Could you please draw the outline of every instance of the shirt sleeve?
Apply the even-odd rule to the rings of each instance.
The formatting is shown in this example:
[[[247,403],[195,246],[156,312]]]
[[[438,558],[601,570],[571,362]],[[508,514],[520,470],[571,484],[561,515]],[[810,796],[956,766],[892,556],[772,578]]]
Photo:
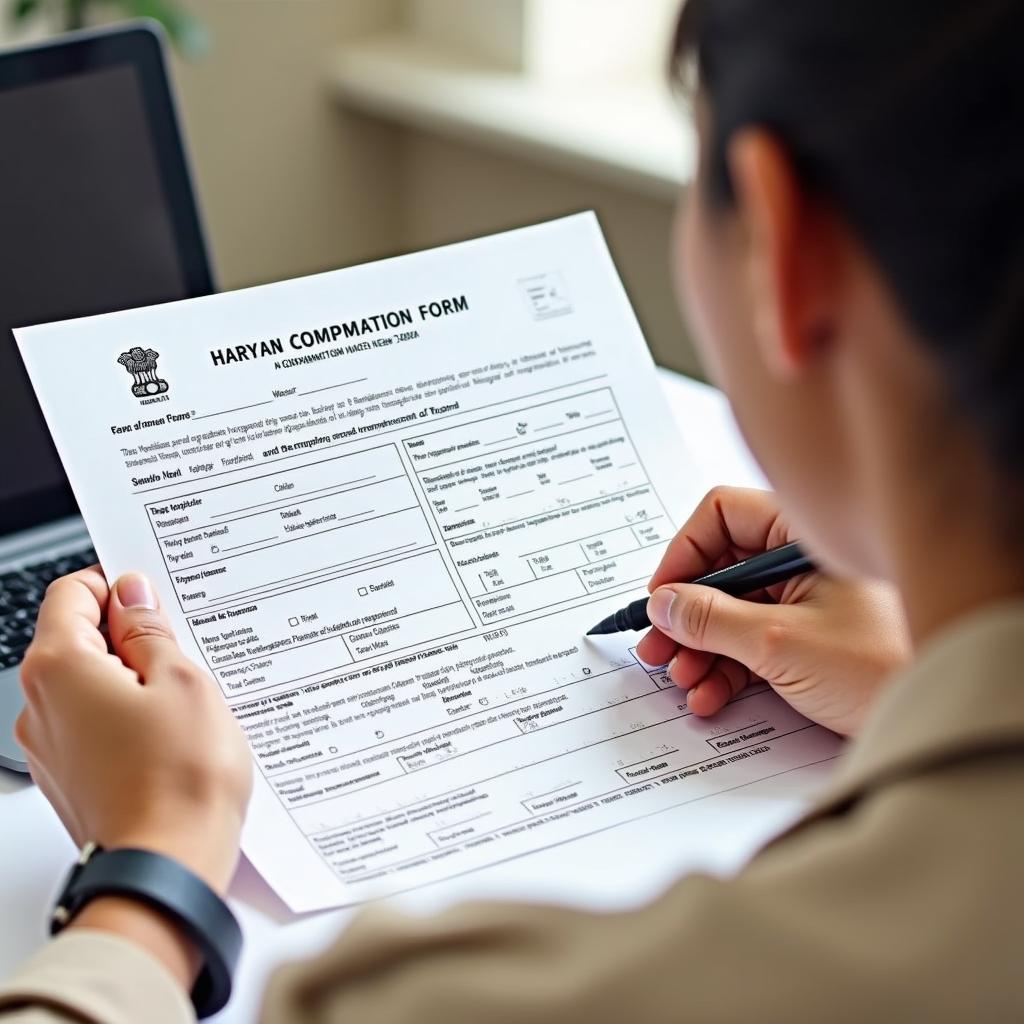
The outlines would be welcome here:
[[[1019,955],[1024,939],[1019,899],[1019,861],[1024,852],[1024,825],[1005,810],[1020,798],[1021,763],[1005,785],[956,771],[889,787],[841,815],[809,824],[764,852],[732,881],[691,875],[647,907],[624,913],[597,914],[550,907],[495,904],[467,905],[429,920],[373,909],[355,920],[334,946],[315,960],[285,968],[272,981],[265,1000],[263,1024],[668,1024],[734,1024],[739,1021],[844,1024],[869,1020],[926,1020],[943,1024],[973,1020],[1024,1020],[1024,990],[1019,983]]]
[[[183,1024],[194,1024],[196,1019],[190,1002],[166,969],[147,953],[129,941],[106,933],[83,928],[63,933],[37,953],[11,978],[0,985],[0,1024]]]
[[[691,875],[646,907],[615,914],[516,904],[469,904],[428,919],[379,908],[365,912],[322,956],[279,970],[268,989],[261,1017],[263,1024],[729,1024],[749,1020],[795,1024],[859,1024],[866,1020],[927,1020],[932,1024],[961,1024],[966,1020],[1024,1020],[1024,989],[1019,982],[1019,952],[1024,946],[1019,874],[1024,851],[1024,819],[1017,813],[1024,761],[1019,754],[886,785],[842,814],[809,823],[762,854],[733,880]],[[157,961],[123,940],[82,930],[58,937],[0,991],[0,1024],[192,1024],[194,1017],[185,997]]]

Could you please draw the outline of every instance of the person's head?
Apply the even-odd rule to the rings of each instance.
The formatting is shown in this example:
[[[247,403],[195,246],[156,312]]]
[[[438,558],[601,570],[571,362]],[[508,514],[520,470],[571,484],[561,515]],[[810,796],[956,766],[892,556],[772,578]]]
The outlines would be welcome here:
[[[989,507],[1020,510],[1024,471],[1024,55],[1024,5],[1018,0],[689,0],[682,11],[674,49],[676,71],[692,85],[701,145],[698,178],[688,193],[677,234],[686,308],[709,371],[731,398],[743,431],[796,523],[834,570],[887,574],[892,571],[892,538],[878,528],[893,500],[922,495],[918,513],[944,514],[959,487],[986,487]]]

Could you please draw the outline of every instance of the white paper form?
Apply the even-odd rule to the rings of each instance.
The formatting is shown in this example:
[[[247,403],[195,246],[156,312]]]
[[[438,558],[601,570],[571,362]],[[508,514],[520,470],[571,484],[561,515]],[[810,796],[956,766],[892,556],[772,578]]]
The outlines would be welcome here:
[[[135,568],[155,579],[187,654],[210,671],[248,735],[258,773],[243,849],[292,909],[307,910],[364,900],[448,877],[835,756],[837,740],[792,711],[764,687],[749,689],[711,721],[694,718],[662,670],[638,663],[635,634],[584,639],[586,628],[640,592],[677,527],[705,490],[667,413],[646,347],[593,215],[588,214],[355,268],[216,296],[16,331],[21,351],[108,577]]]

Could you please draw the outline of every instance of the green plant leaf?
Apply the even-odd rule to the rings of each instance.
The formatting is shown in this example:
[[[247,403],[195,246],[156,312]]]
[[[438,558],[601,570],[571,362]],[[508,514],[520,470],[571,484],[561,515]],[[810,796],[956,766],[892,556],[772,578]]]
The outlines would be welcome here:
[[[10,5],[9,14],[10,20],[16,23],[27,19],[39,10],[41,6],[41,0],[16,0]]]
[[[209,34],[205,26],[175,0],[0,0],[0,9],[5,7],[8,20],[13,24],[25,21],[39,13],[48,5],[58,7],[65,28],[78,28],[85,24],[88,9],[105,6],[119,10],[126,16],[150,18],[160,23],[179,52],[188,59],[198,59],[208,53],[210,46]]]
[[[203,56],[209,51],[209,35],[204,25],[173,0],[117,0],[117,6],[129,16],[150,18],[162,24],[172,41],[184,57],[195,59]]]
[[[65,27],[70,30],[76,30],[84,28],[87,24],[86,19],[86,8],[91,0],[64,0],[64,19]]]

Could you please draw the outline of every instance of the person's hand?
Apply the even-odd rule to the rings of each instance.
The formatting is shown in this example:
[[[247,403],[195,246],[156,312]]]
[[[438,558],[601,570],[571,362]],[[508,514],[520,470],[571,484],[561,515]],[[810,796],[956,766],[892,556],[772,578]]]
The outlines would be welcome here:
[[[108,847],[139,847],[174,857],[222,894],[236,866],[240,831],[251,789],[251,762],[244,737],[211,677],[182,655],[148,581],[137,575],[123,576],[111,591],[98,568],[90,568],[51,583],[40,610],[36,632],[21,667],[26,703],[15,732],[28,757],[31,773],[78,845],[91,840]],[[100,628],[106,619],[110,646]]]
[[[655,626],[641,641],[636,652],[644,662],[654,665],[670,663],[669,674],[676,685],[687,692],[687,703],[694,715],[707,716],[716,713],[754,679],[763,679],[797,710],[809,718],[843,735],[853,735],[863,722],[875,696],[887,677],[909,659],[910,646],[901,603],[893,588],[880,583],[841,581],[819,573],[808,574],[743,598],[730,597],[709,588],[680,583],[797,539],[779,512],[774,496],[764,491],[718,488],[708,494],[673,540],[650,583],[649,617]]]

